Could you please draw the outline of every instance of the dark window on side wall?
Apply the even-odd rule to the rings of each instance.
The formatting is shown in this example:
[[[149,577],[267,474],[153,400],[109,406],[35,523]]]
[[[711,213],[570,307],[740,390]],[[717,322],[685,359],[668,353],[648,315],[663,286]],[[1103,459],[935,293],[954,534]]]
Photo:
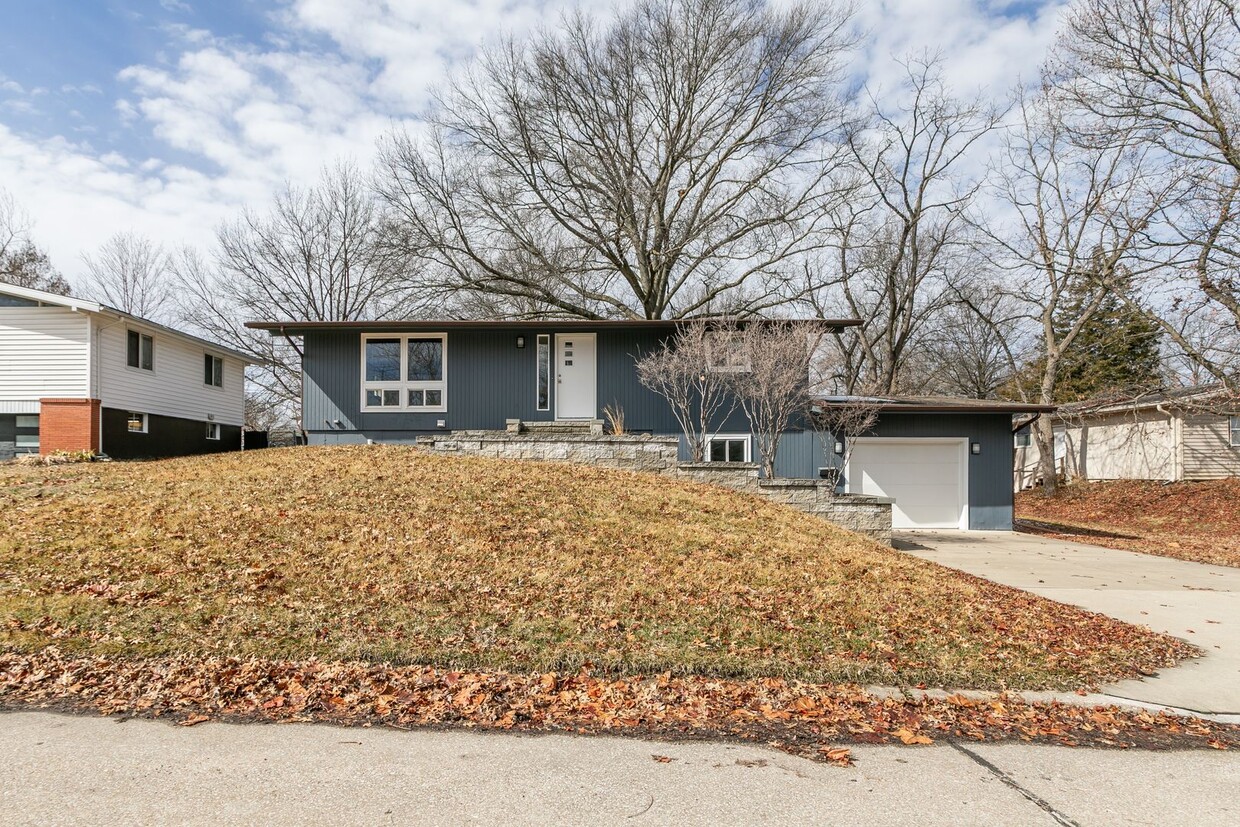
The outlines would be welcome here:
[[[219,357],[208,354],[204,356],[204,384],[211,385],[217,387],[222,387],[223,381],[223,360]]]
[[[1028,426],[1017,431],[1015,435],[1015,448],[1031,447],[1031,432]]]
[[[127,363],[131,367],[147,370],[153,370],[153,337],[136,331],[128,330]]]

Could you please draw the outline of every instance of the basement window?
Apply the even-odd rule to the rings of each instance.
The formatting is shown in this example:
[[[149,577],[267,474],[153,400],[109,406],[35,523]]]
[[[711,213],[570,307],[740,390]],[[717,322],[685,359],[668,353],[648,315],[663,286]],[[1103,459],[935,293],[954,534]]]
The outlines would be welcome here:
[[[129,412],[127,419],[127,430],[131,433],[148,433],[148,418],[146,413]]]
[[[407,411],[446,412],[446,334],[408,334],[362,336],[362,409],[372,411]]]
[[[142,370],[153,371],[153,337],[130,329],[127,333],[127,363],[129,367],[137,368]]]
[[[205,438],[208,440],[220,440],[221,436],[221,427],[219,423],[207,422],[205,430]]]
[[[706,454],[706,461],[711,462],[736,463],[750,462],[750,437],[746,435],[715,435],[708,439]]]

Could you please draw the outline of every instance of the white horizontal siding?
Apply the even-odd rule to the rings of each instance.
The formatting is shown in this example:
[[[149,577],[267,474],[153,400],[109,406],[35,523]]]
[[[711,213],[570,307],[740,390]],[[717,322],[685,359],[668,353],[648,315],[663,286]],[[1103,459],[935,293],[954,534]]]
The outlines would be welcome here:
[[[213,421],[228,425],[242,425],[244,418],[244,366],[240,360],[224,356],[223,388],[204,383],[204,355],[209,352],[223,357],[220,352],[138,324],[102,318],[96,321],[97,339],[96,394],[104,407],[202,421]],[[129,367],[127,363],[127,332],[130,328],[154,337],[154,371],[147,371]]]
[[[1064,470],[1068,477],[1090,480],[1136,479],[1172,481],[1176,479],[1176,446],[1173,421],[1170,415],[1155,411],[1121,413],[1089,418],[1082,424],[1065,428],[1066,452]]]
[[[88,319],[86,314],[60,307],[7,307],[0,307],[0,401],[33,401],[43,398],[82,398],[88,396]]]
[[[1230,446],[1229,417],[1217,414],[1200,413],[1185,415],[1183,425],[1183,446],[1184,478],[1188,480],[1217,479],[1240,475],[1240,446]]]

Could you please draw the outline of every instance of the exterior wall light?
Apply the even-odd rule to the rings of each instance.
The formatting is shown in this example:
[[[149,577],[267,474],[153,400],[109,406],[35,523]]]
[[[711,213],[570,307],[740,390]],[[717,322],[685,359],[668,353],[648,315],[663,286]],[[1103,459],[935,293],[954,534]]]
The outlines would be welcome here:
[[[520,349],[525,348],[525,336],[516,336],[516,347]]]
[[[979,442],[971,442],[970,447],[971,453],[974,455],[980,455],[981,451],[981,446]]]
[[[833,448],[835,455],[843,455],[845,448],[844,444],[842,440],[837,439],[834,443]]]

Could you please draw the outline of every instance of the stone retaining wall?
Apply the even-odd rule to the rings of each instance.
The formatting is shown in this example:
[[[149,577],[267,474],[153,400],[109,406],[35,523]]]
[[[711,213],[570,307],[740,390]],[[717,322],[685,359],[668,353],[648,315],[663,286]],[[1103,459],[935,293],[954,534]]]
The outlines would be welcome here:
[[[891,501],[882,498],[851,494],[837,494],[834,481],[811,479],[759,479],[758,465],[749,463],[680,463],[677,468],[679,475],[700,482],[742,490],[814,515],[888,545],[892,541],[891,518]]]
[[[758,465],[751,463],[682,463],[678,460],[679,438],[642,435],[584,435],[455,431],[441,435],[419,437],[415,443],[420,448],[441,453],[474,455],[501,459],[559,461],[677,476],[699,482],[733,488],[809,513],[886,544],[891,543],[891,503],[874,497],[835,494],[833,481],[810,479],[759,479]]]
[[[665,474],[674,472],[678,459],[679,439],[675,437],[660,437],[644,435],[601,435],[521,434],[486,432],[458,432],[450,434],[420,437],[416,441],[417,447],[442,453],[459,453],[503,459],[558,461]]]

